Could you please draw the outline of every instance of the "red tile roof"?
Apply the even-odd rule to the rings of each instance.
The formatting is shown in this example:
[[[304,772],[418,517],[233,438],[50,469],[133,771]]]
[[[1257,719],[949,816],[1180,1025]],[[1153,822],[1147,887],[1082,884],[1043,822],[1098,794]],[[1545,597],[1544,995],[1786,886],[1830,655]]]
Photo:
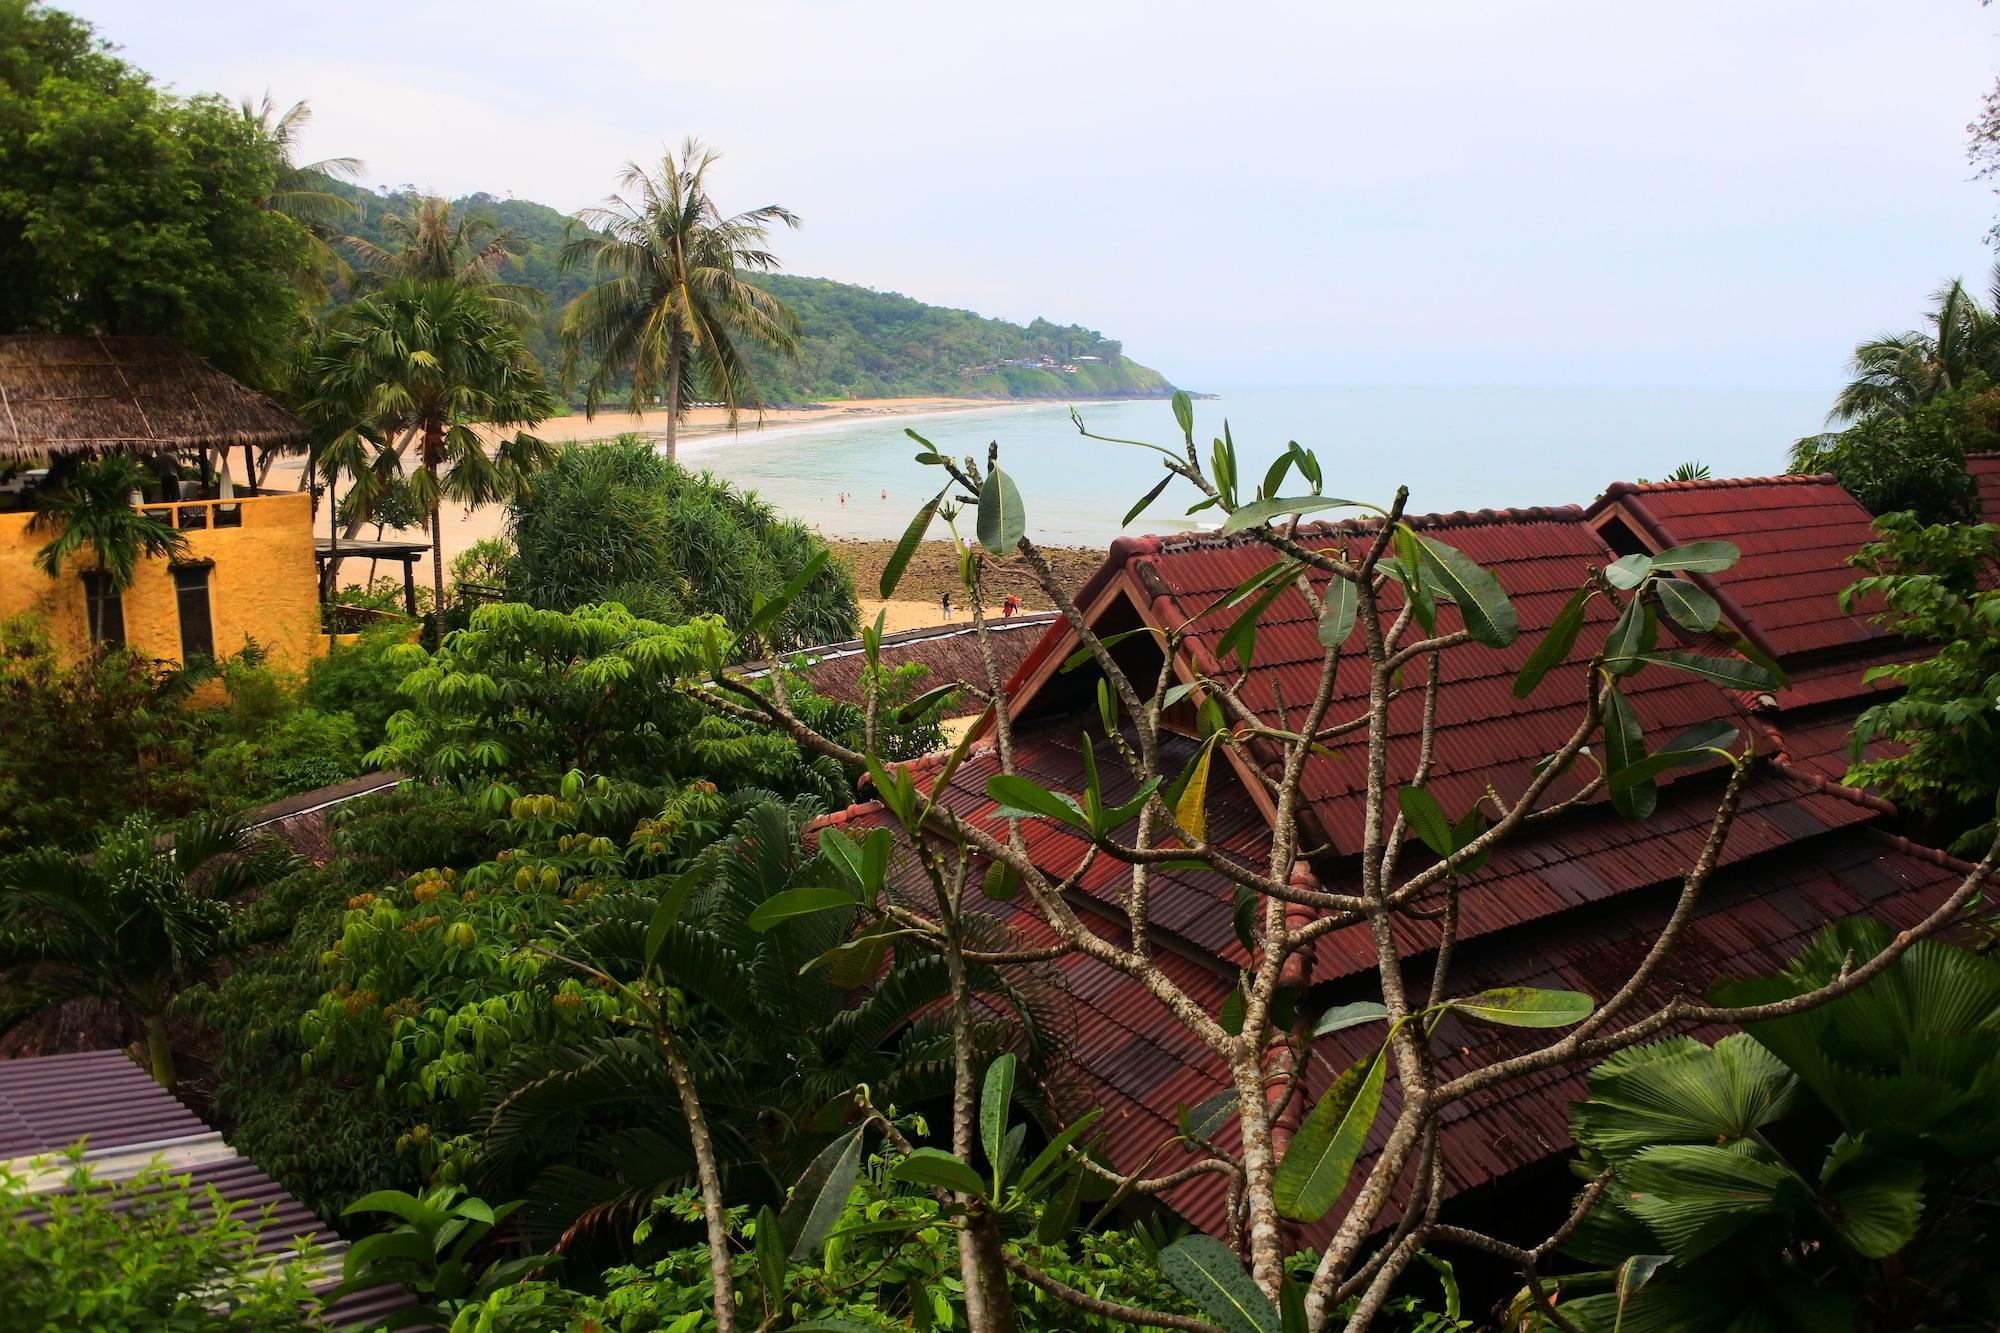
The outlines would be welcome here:
[[[1982,517],[1985,522],[2000,523],[2000,453],[1968,454],[1966,463],[1975,480]]]
[[[1621,517],[1650,550],[1715,538],[1735,543],[1743,553],[1738,565],[1720,574],[1694,576],[1720,598],[1728,618],[1773,657],[1866,643],[1885,637],[1863,611],[1841,613],[1836,596],[1858,576],[1846,560],[1874,536],[1869,513],[1829,475],[1752,478],[1646,484],[1614,483],[1588,510],[1589,521],[1601,528]]]
[[[1513,698],[1512,679],[1586,573],[1616,558],[1574,508],[1433,516],[1410,520],[1492,571],[1516,606],[1521,634],[1509,649],[1445,653],[1431,790],[1454,816],[1470,807],[1492,782],[1506,795],[1527,785],[1531,765],[1563,744],[1579,721],[1587,687],[1583,669],[1616,615],[1601,598],[1591,602],[1585,628],[1570,653],[1527,702]],[[1130,564],[1153,597],[1156,620],[1174,625],[1193,617],[1189,638],[1211,676],[1231,678],[1217,663],[1214,645],[1241,609],[1209,611],[1226,593],[1276,559],[1269,546],[1247,537],[1172,541],[1133,556]],[[1285,726],[1278,703],[1295,711],[1312,699],[1323,658],[1309,605],[1294,589],[1274,600],[1260,622],[1255,663],[1240,697],[1272,726]],[[1734,702],[1698,678],[1656,667],[1632,679],[1625,691],[1652,738],[1662,739],[1701,721],[1738,714]],[[1316,757],[1308,761],[1303,789],[1322,828],[1337,847],[1352,852],[1361,846],[1365,771],[1359,762]],[[1402,781],[1415,771],[1422,713],[1421,690],[1409,689],[1391,707],[1390,777]],[[1331,720],[1354,716],[1366,705],[1368,666],[1358,650],[1344,656],[1337,675]],[[1317,551],[1353,542],[1354,528],[1318,524],[1300,531],[1301,543]],[[1553,795],[1569,795],[1584,781],[1581,771],[1560,781]],[[1456,626],[1456,610],[1440,606],[1439,627]],[[1401,595],[1391,588],[1389,606]]]

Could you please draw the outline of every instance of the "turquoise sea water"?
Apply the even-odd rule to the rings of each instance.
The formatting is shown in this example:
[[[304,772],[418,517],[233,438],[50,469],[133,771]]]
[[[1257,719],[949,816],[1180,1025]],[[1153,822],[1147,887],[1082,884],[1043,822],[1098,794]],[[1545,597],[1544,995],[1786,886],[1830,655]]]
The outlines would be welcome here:
[[[1197,439],[1204,447],[1228,419],[1250,488],[1290,438],[1317,449],[1328,493],[1386,504],[1398,483],[1411,487],[1410,512],[1589,502],[1612,480],[1661,477],[1685,460],[1705,461],[1716,476],[1777,473],[1793,439],[1816,430],[1831,396],[1822,391],[1341,388],[1230,388],[1195,403]],[[1160,477],[1157,455],[1079,437],[1064,406],[1035,404],[896,418],[871,418],[689,440],[681,450],[686,464],[716,472],[831,536],[895,537],[943,479],[936,470],[917,465],[905,427],[915,428],[948,454],[984,454],[988,441],[999,440],[1001,466],[1014,476],[1026,500],[1031,533],[1051,544],[1102,545],[1118,534],[1121,515]],[[1177,445],[1177,432],[1166,401],[1080,404],[1086,423],[1097,433]],[[1186,527],[1192,488],[1177,482],[1129,530],[1164,532]]]

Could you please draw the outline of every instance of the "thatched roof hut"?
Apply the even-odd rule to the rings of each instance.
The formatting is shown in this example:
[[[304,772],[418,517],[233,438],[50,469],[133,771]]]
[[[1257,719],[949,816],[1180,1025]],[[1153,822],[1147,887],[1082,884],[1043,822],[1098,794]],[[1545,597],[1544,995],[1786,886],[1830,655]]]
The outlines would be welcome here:
[[[287,410],[162,338],[26,334],[0,336],[0,461],[56,455],[119,452],[179,452],[247,445],[260,449],[304,444],[307,433]]]

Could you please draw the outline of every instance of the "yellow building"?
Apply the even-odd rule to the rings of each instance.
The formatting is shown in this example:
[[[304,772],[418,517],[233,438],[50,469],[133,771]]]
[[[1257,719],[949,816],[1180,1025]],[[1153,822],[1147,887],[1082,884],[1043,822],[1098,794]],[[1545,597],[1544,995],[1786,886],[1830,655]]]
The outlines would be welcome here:
[[[44,621],[55,641],[81,653],[95,639],[123,644],[144,656],[175,661],[232,655],[255,642],[275,665],[301,670],[322,644],[309,496],[300,493],[260,494],[229,484],[229,452],[240,449],[244,477],[254,477],[253,451],[301,444],[304,430],[286,410],[161,339],[23,335],[0,337],[0,618],[26,612]],[[31,531],[33,486],[59,483],[62,470],[79,458],[120,452],[145,459],[156,472],[157,493],[138,496],[140,512],[179,531],[187,545],[180,557],[143,561],[129,587],[115,589],[87,553],[51,579],[34,560],[52,533]]]

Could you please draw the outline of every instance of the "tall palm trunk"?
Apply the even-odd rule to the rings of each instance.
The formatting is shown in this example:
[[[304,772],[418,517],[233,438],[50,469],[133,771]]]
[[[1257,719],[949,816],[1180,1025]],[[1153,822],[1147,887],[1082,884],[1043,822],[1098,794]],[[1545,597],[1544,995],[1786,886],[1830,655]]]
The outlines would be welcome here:
[[[330,544],[329,558],[326,569],[322,575],[320,598],[322,603],[330,603],[337,593],[340,567],[343,558],[340,552],[340,527],[338,520],[337,485],[334,480],[330,480],[327,488],[328,496]]]
[[[677,326],[670,334],[667,364],[667,422],[665,440],[665,452],[668,463],[677,463],[677,439],[681,392],[682,356],[679,333]]]
[[[177,1073],[172,1053],[167,1040],[164,1014],[149,1013],[141,1016],[151,1074],[157,1083],[171,1090],[177,1082]]]

